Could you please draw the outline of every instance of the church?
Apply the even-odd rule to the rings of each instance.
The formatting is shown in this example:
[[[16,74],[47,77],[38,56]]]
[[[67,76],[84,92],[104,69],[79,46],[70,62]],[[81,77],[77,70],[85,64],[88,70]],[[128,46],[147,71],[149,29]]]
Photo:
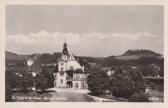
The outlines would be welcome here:
[[[70,54],[67,47],[67,43],[66,42],[63,44],[63,48],[61,56],[58,60],[57,67],[57,72],[54,73],[55,80],[54,82],[54,86],[56,87],[67,88],[82,89],[86,89],[87,87],[87,83],[86,78],[87,80],[87,75],[84,70],[84,66],[81,66],[79,62],[78,64],[78,61],[72,53]]]

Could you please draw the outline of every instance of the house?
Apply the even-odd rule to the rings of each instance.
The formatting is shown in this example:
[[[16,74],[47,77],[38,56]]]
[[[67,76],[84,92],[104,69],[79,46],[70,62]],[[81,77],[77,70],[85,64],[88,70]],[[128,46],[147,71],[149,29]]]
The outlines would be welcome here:
[[[86,78],[87,80],[87,75],[84,70],[84,66],[81,66],[78,62],[74,55],[69,53],[68,50],[66,41],[63,46],[62,54],[60,58],[59,57],[58,62],[56,68],[58,68],[54,70],[56,70],[54,74],[55,78],[55,82],[54,83],[55,87],[61,87],[65,88],[66,87],[70,88],[83,89],[87,88],[87,83]]]
[[[34,56],[36,57],[31,58],[30,57],[27,61],[28,72],[32,73],[32,74],[35,78],[36,74],[37,74],[41,72],[42,70],[41,62],[39,61],[38,60],[38,55]]]

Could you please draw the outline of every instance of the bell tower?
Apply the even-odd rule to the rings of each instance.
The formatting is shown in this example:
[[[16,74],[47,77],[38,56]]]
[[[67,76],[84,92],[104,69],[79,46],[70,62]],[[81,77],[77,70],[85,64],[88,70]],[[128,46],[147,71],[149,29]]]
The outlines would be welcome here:
[[[66,42],[63,44],[63,48],[62,53],[64,55],[68,55],[67,43]]]

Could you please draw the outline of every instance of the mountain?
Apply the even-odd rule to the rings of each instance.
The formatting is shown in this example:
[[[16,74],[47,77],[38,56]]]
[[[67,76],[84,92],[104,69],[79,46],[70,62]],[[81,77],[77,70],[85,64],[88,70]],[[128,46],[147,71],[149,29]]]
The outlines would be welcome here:
[[[144,50],[140,49],[142,50],[130,50],[126,51],[123,55],[119,56],[115,56],[101,57],[97,58],[95,57],[77,56],[74,57],[78,59],[78,61],[81,65],[85,63],[85,64],[94,63],[99,64],[103,66],[119,65],[123,64],[121,65],[130,64],[128,65],[140,64],[144,62],[147,62],[145,63],[152,61],[156,61],[156,62],[163,58],[161,55],[162,54],[155,53],[154,51],[148,50]],[[56,63],[58,59],[61,55],[61,53],[59,52],[51,54],[49,53],[38,54],[26,55],[19,55],[15,53],[12,53],[7,51],[5,52],[6,58],[6,60],[26,60],[31,57],[32,58],[36,56],[39,62],[45,64],[49,64]]]
[[[124,53],[123,56],[135,55],[144,56],[156,56],[154,57],[158,56],[161,56],[161,54],[155,52],[150,50],[140,49],[136,49],[138,50],[129,50]]]
[[[18,54],[6,51],[5,52],[5,59],[8,60],[28,60],[30,58],[29,55],[18,55]]]
[[[123,55],[119,56],[113,56],[105,57],[102,62],[101,65],[104,66],[120,65],[148,65],[152,63],[154,63],[158,64],[158,63],[162,62],[163,57],[161,56],[163,55],[154,52],[150,50],[144,50],[140,49],[142,50],[130,50],[126,51]]]
[[[114,57],[117,59],[123,60],[138,59],[142,57],[153,57],[162,58],[162,55],[153,51],[149,50],[141,49],[137,50],[139,49],[135,50],[130,50],[126,51],[123,55]]]

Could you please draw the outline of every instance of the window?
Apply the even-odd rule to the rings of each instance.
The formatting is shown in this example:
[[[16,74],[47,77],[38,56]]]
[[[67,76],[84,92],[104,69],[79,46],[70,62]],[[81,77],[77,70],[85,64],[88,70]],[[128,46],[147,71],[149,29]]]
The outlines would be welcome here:
[[[61,67],[61,71],[63,71],[63,67]]]
[[[63,83],[63,79],[62,78],[60,82],[61,82],[62,85]]]
[[[63,76],[64,74],[64,72],[62,70],[60,73],[60,76]]]
[[[74,70],[74,67],[72,66],[70,66],[70,70]]]

